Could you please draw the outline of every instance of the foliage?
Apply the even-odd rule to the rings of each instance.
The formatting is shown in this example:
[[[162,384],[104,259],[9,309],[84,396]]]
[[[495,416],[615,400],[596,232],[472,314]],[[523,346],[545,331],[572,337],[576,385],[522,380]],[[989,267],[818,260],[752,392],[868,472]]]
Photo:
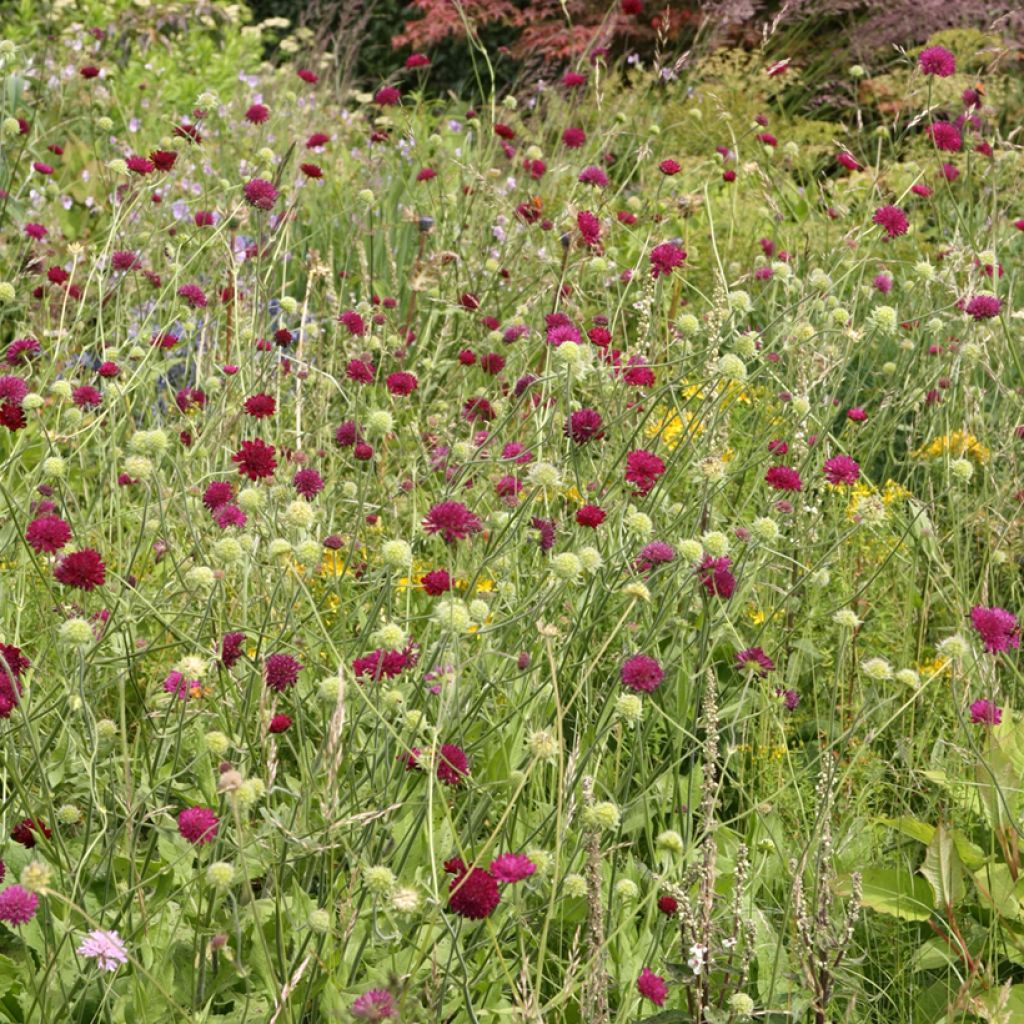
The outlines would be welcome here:
[[[1020,642],[1022,544],[1021,169],[1014,134],[1012,65],[988,62],[982,90],[965,34],[948,78],[925,74],[912,53],[882,76],[845,74],[842,106],[804,107],[810,69],[763,46],[601,59],[501,98],[480,68],[496,57],[474,39],[476,94],[443,101],[428,95],[430,66],[389,69],[385,90],[337,90],[340,62],[306,51],[313,34],[228,8],[52,5],[35,35],[28,6],[2,44],[0,135],[0,743],[0,1018],[14,1022],[554,1021],[560,1024],[1013,1021],[1021,1013],[1024,954],[1020,843],[1024,761]]]

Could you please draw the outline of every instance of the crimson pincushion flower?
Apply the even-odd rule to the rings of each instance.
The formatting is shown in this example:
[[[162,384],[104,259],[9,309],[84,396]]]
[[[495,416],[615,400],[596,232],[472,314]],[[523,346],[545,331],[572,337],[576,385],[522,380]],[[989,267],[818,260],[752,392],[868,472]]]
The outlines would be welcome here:
[[[827,481],[833,485],[851,485],[859,479],[860,471],[859,463],[847,455],[837,455],[825,461],[823,468]]]
[[[591,212],[586,210],[581,210],[577,215],[577,225],[584,243],[591,247],[597,246],[599,242],[601,228],[599,218]]]
[[[421,578],[420,582],[425,592],[430,596],[438,596],[449,591],[452,586],[450,575],[445,569],[436,569],[425,574]]]
[[[4,644],[0,643],[0,718],[8,718],[18,702],[22,688],[20,677],[23,671],[31,666],[29,660],[22,655],[20,648],[13,645]]]
[[[628,688],[640,692],[652,692],[662,683],[664,676],[664,671],[657,660],[645,654],[635,654],[625,660],[620,668],[620,676],[622,684]]]
[[[981,699],[972,703],[969,707],[970,716],[972,724],[999,725],[1002,720],[1002,708],[987,699]]]
[[[98,552],[90,548],[62,556],[54,570],[54,577],[59,583],[86,591],[91,591],[105,582],[105,566]]]
[[[247,110],[244,116],[246,120],[253,124],[261,124],[267,121],[270,113],[269,108],[261,103],[253,103]]]
[[[468,760],[463,750],[454,744],[443,744],[440,748],[436,773],[438,779],[444,784],[455,787],[462,785],[470,773]]]
[[[178,816],[178,830],[180,835],[189,842],[198,846],[211,842],[216,837],[219,826],[219,819],[211,809],[201,806],[195,806],[181,810]]]
[[[1015,616],[1006,609],[996,606],[989,607],[976,606],[971,609],[971,623],[982,639],[986,651],[992,654],[1020,647],[1020,626]]]
[[[598,506],[590,505],[584,505],[575,513],[575,520],[578,525],[590,528],[595,528],[601,525],[606,517],[606,512]]]
[[[264,667],[264,677],[266,686],[278,692],[282,692],[294,685],[303,666],[293,656],[282,653],[275,653],[269,655],[266,659]]]
[[[662,275],[668,275],[685,261],[687,257],[685,250],[671,242],[665,242],[655,247],[650,254],[651,271],[652,277],[656,278]]]
[[[242,657],[242,644],[244,640],[244,634],[241,632],[227,632],[222,638],[220,659],[225,668],[230,668]]]
[[[481,920],[491,915],[501,901],[496,878],[483,868],[473,868],[467,872],[464,868],[457,873],[450,885],[449,908],[462,917],[473,920]]]
[[[1001,302],[997,296],[986,294],[980,294],[973,297],[965,306],[965,311],[976,321],[993,318],[999,315],[1001,308]]]
[[[953,152],[959,152],[962,147],[962,136],[956,126],[949,122],[943,121],[938,121],[929,125],[925,130],[931,139],[936,149],[940,151]]]
[[[253,207],[266,211],[272,209],[279,195],[277,188],[269,181],[259,178],[253,178],[243,186],[243,193],[246,200]]]
[[[242,442],[239,451],[232,456],[232,461],[238,465],[240,474],[248,477],[251,481],[272,476],[277,466],[274,446],[266,444],[261,438]]]
[[[625,480],[635,486],[635,493],[639,496],[644,496],[652,490],[656,483],[658,477],[665,472],[665,463],[650,451],[639,449],[628,452],[626,461]]]
[[[318,472],[311,468],[305,468],[297,471],[293,478],[293,484],[298,494],[310,501],[324,489],[324,481]]]
[[[575,444],[582,445],[594,439],[600,439],[604,436],[602,429],[602,418],[596,410],[589,408],[585,408],[573,412],[568,417],[564,427],[564,432]]]
[[[664,978],[656,974],[649,967],[643,967],[637,981],[637,989],[641,996],[660,1006],[664,1004],[668,993],[668,988]]]
[[[941,77],[948,77],[955,73],[956,67],[956,62],[954,54],[942,46],[934,46],[923,49],[918,59],[919,67],[923,74]]]
[[[203,308],[207,306],[208,302],[206,295],[198,285],[194,284],[186,284],[179,288],[177,294],[186,301],[191,308]]]
[[[102,396],[100,391],[96,388],[90,385],[82,385],[73,389],[72,394],[72,401],[79,408],[87,409],[97,407],[102,404]]]
[[[599,167],[595,165],[591,165],[583,169],[578,178],[580,183],[592,185],[596,187],[602,188],[607,186],[609,181],[606,173]]]
[[[742,669],[748,669],[761,676],[766,675],[775,668],[774,662],[770,659],[760,647],[752,647],[736,653],[736,664]]]
[[[36,844],[36,831],[49,840],[52,835],[51,829],[40,819],[25,818],[16,825],[11,833],[11,839],[28,849],[34,848]]]
[[[427,534],[440,534],[445,541],[449,543],[459,540],[463,540],[480,531],[482,527],[480,520],[461,502],[442,502],[432,506],[422,521],[422,526]]]
[[[204,505],[212,512],[222,505],[230,502],[234,494],[234,486],[228,481],[212,481],[205,490],[202,500]]]
[[[39,897],[37,893],[26,890],[19,885],[14,884],[0,891],[0,920],[5,922],[12,926],[18,926],[31,920],[37,912]]]
[[[273,396],[263,393],[256,393],[245,400],[244,407],[246,413],[256,419],[265,418],[273,415],[276,409],[276,401]]]
[[[503,853],[492,861],[489,867],[490,872],[498,882],[512,884],[520,881],[534,874],[537,866],[524,854]]]
[[[581,147],[586,141],[586,134],[583,129],[576,127],[569,127],[564,130],[562,136],[562,142],[568,148],[572,149]]]
[[[71,530],[69,525],[58,516],[51,515],[37,518],[33,520],[28,524],[25,535],[27,543],[37,552],[53,553],[64,547],[71,538]]]
[[[387,390],[393,395],[404,397],[410,394],[418,388],[418,380],[414,374],[404,371],[397,371],[387,376],[386,381]]]
[[[729,557],[712,558],[709,554],[703,560],[698,568],[698,572],[702,585],[709,595],[727,598],[731,597],[735,588],[736,580],[730,571],[731,561]]]
[[[905,235],[909,227],[909,221],[905,212],[899,207],[892,205],[886,205],[876,209],[872,219],[875,224],[881,226],[886,232],[889,238]]]
[[[769,468],[764,477],[766,483],[776,490],[798,492],[802,490],[802,483],[798,470],[782,465],[777,465]]]

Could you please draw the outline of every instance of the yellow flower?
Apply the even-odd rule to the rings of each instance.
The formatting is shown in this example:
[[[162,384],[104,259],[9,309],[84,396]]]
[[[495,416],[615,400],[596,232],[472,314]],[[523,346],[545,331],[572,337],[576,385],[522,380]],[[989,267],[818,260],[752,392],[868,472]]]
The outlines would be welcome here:
[[[753,625],[759,625],[763,624],[766,618],[765,612],[756,606],[749,606],[747,612],[747,614],[750,620]]]
[[[916,458],[935,458],[951,455],[955,457],[971,456],[979,465],[987,463],[991,455],[990,450],[973,435],[965,431],[954,431],[948,434],[940,436],[911,454]]]

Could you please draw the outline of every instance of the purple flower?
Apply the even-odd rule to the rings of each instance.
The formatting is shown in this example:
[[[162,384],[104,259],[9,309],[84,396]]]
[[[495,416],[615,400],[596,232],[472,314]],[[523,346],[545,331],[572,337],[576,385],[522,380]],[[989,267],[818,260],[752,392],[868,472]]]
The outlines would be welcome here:
[[[644,654],[636,654],[626,659],[621,668],[620,673],[622,684],[628,688],[640,692],[652,692],[660,685],[664,677],[664,671],[657,660]]]
[[[96,929],[90,931],[76,951],[80,956],[94,958],[99,968],[106,971],[115,971],[119,965],[127,963],[128,959],[126,948],[117,931],[105,931]]]
[[[1007,610],[997,606],[990,607],[976,606],[971,609],[971,622],[983,641],[986,651],[993,654],[1020,646],[1020,626],[1015,616]]]
[[[1001,308],[1001,302],[997,296],[985,294],[980,294],[975,296],[966,304],[965,311],[976,321],[993,318],[999,315]]]
[[[35,915],[38,907],[39,899],[38,894],[26,890],[19,885],[11,885],[0,892],[0,920],[13,926],[17,926],[29,922]]]
[[[972,703],[969,708],[972,724],[999,725],[1002,719],[1002,709],[993,702],[985,699],[981,699]]]
[[[513,883],[518,882],[532,875],[536,870],[536,865],[524,854],[503,853],[492,861],[489,868],[490,872],[498,882],[507,883]]]
[[[859,477],[860,468],[858,463],[847,455],[839,455],[827,460],[822,467],[829,483],[833,485],[849,485],[855,483]]]
[[[740,669],[748,669],[758,675],[765,676],[775,668],[774,662],[768,657],[760,647],[753,647],[737,652],[736,661]]]
[[[919,56],[918,64],[923,74],[941,77],[948,77],[956,72],[956,63],[955,56],[948,50],[941,46],[933,46],[923,49]]]
[[[722,597],[727,599],[731,597],[735,588],[736,580],[729,570],[731,565],[731,559],[727,557],[713,558],[707,554],[698,568],[702,584],[709,595]]]
[[[352,1015],[358,1019],[370,1021],[379,1021],[394,1017],[396,1010],[393,998],[390,993],[382,989],[373,989],[361,995],[354,1000],[351,1009]]]

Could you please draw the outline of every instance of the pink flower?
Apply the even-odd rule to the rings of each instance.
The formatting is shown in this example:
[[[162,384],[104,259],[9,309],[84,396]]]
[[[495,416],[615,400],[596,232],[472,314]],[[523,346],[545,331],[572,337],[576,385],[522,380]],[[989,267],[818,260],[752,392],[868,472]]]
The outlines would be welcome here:
[[[216,837],[219,826],[219,820],[216,815],[211,809],[200,806],[183,809],[178,815],[178,831],[183,838],[194,845],[203,845],[210,842]]]
[[[281,693],[296,684],[299,672],[303,669],[303,665],[290,655],[282,653],[273,653],[266,658],[264,669],[264,677],[267,687]]]
[[[259,178],[254,178],[247,182],[243,188],[244,197],[251,206],[265,211],[272,209],[279,195],[277,188],[269,181]]]
[[[380,1021],[395,1017],[396,1009],[393,998],[389,992],[383,989],[372,989],[355,998],[351,1007],[351,1014],[359,1020],[374,1021]]]
[[[969,707],[970,715],[972,724],[999,725],[1002,719],[1002,709],[993,702],[985,699],[981,699],[972,703]]]
[[[659,476],[665,472],[665,464],[659,457],[648,451],[640,449],[631,451],[627,455],[625,477],[626,481],[635,485],[635,493],[639,496],[644,496],[652,490]]]
[[[885,230],[889,238],[900,236],[906,233],[909,227],[909,221],[905,212],[900,208],[892,205],[888,205],[877,208],[873,216],[873,222]]]
[[[668,988],[664,978],[656,974],[648,967],[644,967],[637,981],[637,989],[641,996],[649,1000],[658,1006],[662,1006],[667,998]]]
[[[443,783],[450,786],[457,787],[463,784],[470,774],[468,760],[463,750],[454,744],[443,744],[440,749],[440,754],[436,771],[437,778]]]
[[[106,971],[116,971],[119,966],[128,962],[128,957],[124,942],[116,931],[106,931],[98,929],[91,930],[76,951],[80,956],[95,959],[97,967]]]
[[[918,60],[919,67],[923,74],[941,77],[948,77],[956,72],[956,61],[954,55],[948,50],[941,46],[933,46],[924,49],[920,54]]]
[[[18,926],[31,920],[35,915],[38,907],[39,899],[38,894],[26,890],[19,885],[11,885],[0,892],[0,920],[14,926]]]
[[[1000,607],[974,606],[971,611],[972,625],[982,639],[986,651],[993,654],[1010,649],[1017,649],[1020,645],[1020,626],[1015,616],[1010,612]]]
[[[664,671],[657,660],[645,654],[635,654],[625,660],[620,669],[620,676],[622,684],[628,688],[640,692],[652,692],[660,686],[664,678]]]
[[[481,531],[482,525],[479,519],[461,502],[444,502],[433,505],[421,522],[426,534],[440,534],[445,541],[449,543],[466,538]]]
[[[926,131],[938,151],[959,152],[962,147],[962,136],[956,126],[949,122],[943,121],[938,121],[928,125]]]
[[[856,482],[860,474],[859,464],[853,459],[845,455],[838,455],[824,462],[823,469],[828,482],[834,485],[849,485]]]
[[[736,580],[730,571],[731,559],[727,557],[713,558],[708,554],[701,563],[698,569],[702,585],[709,595],[729,599],[735,590]]]
[[[976,321],[993,318],[999,315],[1001,308],[1001,301],[995,296],[982,294],[974,297],[966,304],[965,311]]]
[[[524,854],[503,853],[492,861],[489,867],[490,872],[498,882],[507,883],[516,883],[534,874],[537,866]]]
[[[608,178],[605,172],[599,167],[595,165],[590,165],[581,172],[578,179],[581,183],[591,185],[601,188],[608,186]]]
[[[652,277],[656,278],[662,275],[670,275],[672,270],[681,265],[687,257],[687,253],[681,248],[670,242],[665,242],[655,247],[650,254],[651,271]]]
[[[766,483],[775,490],[798,492],[802,490],[802,482],[798,470],[782,465],[777,465],[769,468],[764,477]]]
[[[736,661],[740,669],[748,669],[760,676],[766,675],[775,668],[774,662],[768,657],[760,647],[753,647],[737,652]]]

